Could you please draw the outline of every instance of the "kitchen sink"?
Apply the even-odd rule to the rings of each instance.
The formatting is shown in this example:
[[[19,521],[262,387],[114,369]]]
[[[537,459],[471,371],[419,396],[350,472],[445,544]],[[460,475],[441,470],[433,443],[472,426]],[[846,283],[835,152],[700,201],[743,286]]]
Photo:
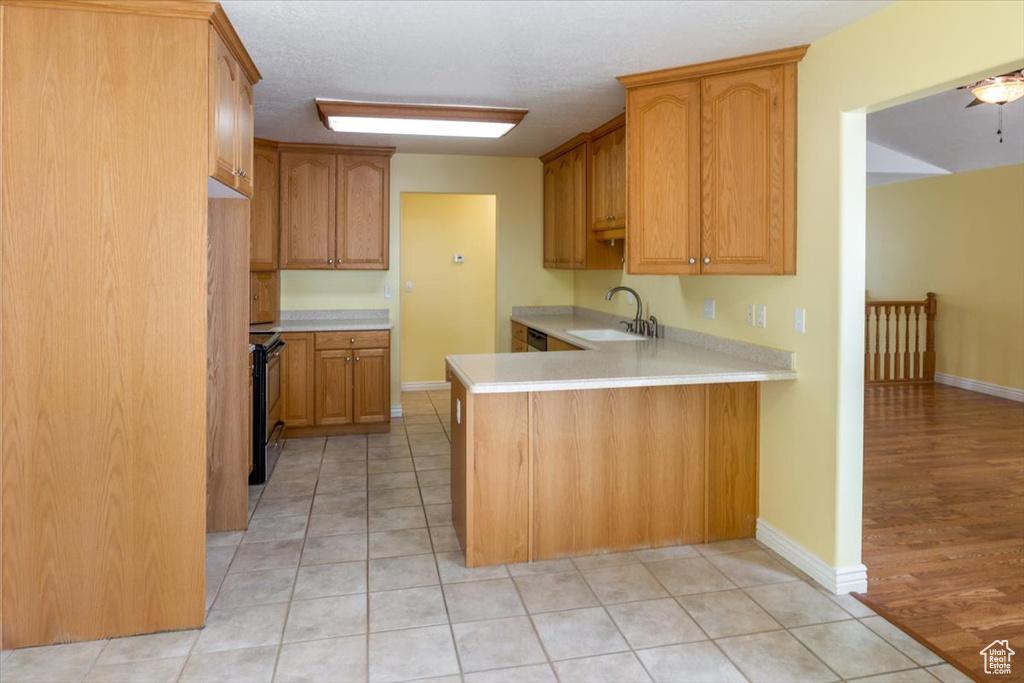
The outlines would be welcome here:
[[[612,328],[605,328],[601,329],[588,329],[566,330],[567,333],[586,340],[591,341],[605,342],[612,341],[638,341],[645,340],[646,337]]]

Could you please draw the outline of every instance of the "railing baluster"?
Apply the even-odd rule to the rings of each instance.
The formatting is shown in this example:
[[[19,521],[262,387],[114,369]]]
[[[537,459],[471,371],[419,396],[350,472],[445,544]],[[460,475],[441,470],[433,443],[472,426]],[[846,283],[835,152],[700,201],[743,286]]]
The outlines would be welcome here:
[[[869,361],[870,357],[870,324],[871,304],[866,302],[865,309],[865,326],[864,335],[865,333],[864,344],[865,351],[864,358],[864,378],[865,382],[871,382]]]
[[[920,338],[920,306],[914,306],[915,320],[915,348],[913,360],[913,377],[920,380],[921,374]]]
[[[885,381],[892,381],[891,366],[890,344],[891,334],[890,324],[891,312],[890,306],[886,305],[884,310],[885,310],[886,321],[885,326],[885,342],[884,377]]]
[[[879,340],[880,322],[880,308],[876,306],[875,309],[875,326],[873,363],[874,371],[873,373],[875,381],[881,381],[880,372],[880,344]]]
[[[935,294],[929,293],[924,301],[866,301],[864,325],[864,383],[889,383],[934,381],[936,359],[935,344],[935,317],[937,309]]]
[[[904,347],[903,380],[911,380],[913,378],[910,372],[910,338],[909,334],[910,322],[910,314],[911,306],[903,306],[905,319],[904,332]]]

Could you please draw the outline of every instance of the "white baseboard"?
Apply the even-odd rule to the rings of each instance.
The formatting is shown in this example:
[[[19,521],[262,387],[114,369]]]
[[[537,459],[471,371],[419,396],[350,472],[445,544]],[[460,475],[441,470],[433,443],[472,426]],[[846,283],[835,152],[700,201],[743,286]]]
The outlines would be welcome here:
[[[942,373],[936,373],[934,378],[936,383],[942,384],[1018,402],[1024,402],[1024,390],[984,382]]]
[[[864,564],[851,565],[846,567],[833,567],[780,532],[762,519],[757,519],[756,539],[809,576],[827,590],[836,595],[854,592],[867,593],[867,570]]]
[[[403,409],[401,405],[396,405],[391,407],[391,418],[398,418],[402,417],[403,413]]]
[[[440,381],[436,382],[425,382],[403,383],[401,385],[401,391],[405,392],[420,391],[441,391],[448,390],[450,386],[450,383],[445,381]]]

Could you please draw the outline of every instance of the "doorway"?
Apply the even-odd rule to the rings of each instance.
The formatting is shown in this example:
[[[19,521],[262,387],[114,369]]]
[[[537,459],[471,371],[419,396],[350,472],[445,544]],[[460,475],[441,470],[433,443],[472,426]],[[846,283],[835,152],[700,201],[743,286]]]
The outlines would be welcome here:
[[[401,381],[403,391],[441,389],[445,384],[445,356],[453,354],[494,353],[496,339],[496,194],[475,194],[402,193],[400,206],[401,246],[400,316],[401,324]]]

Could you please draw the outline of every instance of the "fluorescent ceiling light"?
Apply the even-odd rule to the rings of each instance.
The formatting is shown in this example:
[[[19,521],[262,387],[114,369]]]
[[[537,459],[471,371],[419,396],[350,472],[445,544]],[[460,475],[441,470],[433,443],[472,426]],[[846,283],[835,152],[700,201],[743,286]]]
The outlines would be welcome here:
[[[318,99],[316,103],[320,118],[326,127],[337,132],[439,136],[489,138],[499,138],[507,133],[525,117],[527,110],[478,107],[401,104],[322,100]]]

